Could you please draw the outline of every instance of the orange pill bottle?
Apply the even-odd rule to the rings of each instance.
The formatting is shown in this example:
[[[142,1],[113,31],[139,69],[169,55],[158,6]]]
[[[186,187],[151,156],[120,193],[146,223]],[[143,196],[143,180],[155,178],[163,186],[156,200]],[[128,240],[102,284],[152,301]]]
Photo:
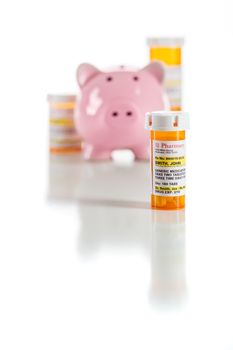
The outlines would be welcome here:
[[[148,38],[147,43],[150,49],[150,60],[153,61],[157,60],[163,63],[165,67],[165,79],[164,83],[165,87],[168,97],[170,105],[171,110],[176,111],[182,110],[182,47],[184,43],[184,38],[163,38],[155,37],[153,38]]]
[[[148,113],[146,115],[145,129],[150,130],[151,148],[151,177],[152,181],[151,202],[151,207],[156,209],[171,210],[183,209],[185,205],[185,131],[189,126],[189,122],[187,113],[176,111],[160,111]]]

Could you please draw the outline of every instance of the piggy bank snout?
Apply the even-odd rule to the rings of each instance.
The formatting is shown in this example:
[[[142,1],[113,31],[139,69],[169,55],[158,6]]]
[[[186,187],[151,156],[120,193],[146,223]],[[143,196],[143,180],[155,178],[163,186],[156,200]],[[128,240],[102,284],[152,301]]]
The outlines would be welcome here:
[[[130,124],[136,121],[139,115],[139,112],[137,108],[134,104],[130,103],[116,103],[118,104],[113,104],[108,108],[106,117],[107,121],[111,126],[124,127],[126,126],[124,125]]]

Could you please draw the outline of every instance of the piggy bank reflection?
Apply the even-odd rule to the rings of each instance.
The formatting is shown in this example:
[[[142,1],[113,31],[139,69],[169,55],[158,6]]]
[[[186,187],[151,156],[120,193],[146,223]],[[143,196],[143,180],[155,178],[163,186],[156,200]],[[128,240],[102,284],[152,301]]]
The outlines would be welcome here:
[[[77,79],[81,92],[75,113],[75,121],[77,129],[85,141],[84,148],[84,155],[85,159],[95,159],[97,160],[110,159],[113,150],[126,149],[130,149],[134,154],[136,159],[148,159],[148,134],[144,129],[144,121],[145,113],[152,110],[160,110],[168,108],[165,94],[163,86],[164,72],[163,66],[158,62],[152,62],[145,67],[139,70],[133,70],[127,69],[122,66],[117,69],[106,72],[101,71],[89,64],[81,64],[77,70]]]

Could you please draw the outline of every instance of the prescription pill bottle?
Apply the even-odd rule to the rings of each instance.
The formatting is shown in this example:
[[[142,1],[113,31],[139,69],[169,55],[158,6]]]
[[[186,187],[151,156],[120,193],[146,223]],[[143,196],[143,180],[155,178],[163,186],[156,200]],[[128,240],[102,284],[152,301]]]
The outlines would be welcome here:
[[[154,112],[148,113],[146,115],[145,129],[150,130],[151,148],[151,177],[152,181],[151,202],[151,207],[157,209],[163,209],[168,210],[181,209],[185,207],[185,131],[189,126],[189,122],[187,113],[175,111],[158,111]]]
[[[54,95],[48,95],[47,99],[49,107],[49,133],[50,153],[55,154],[68,154],[76,152],[80,152],[82,147],[82,141],[76,130],[74,123],[74,112],[76,101],[76,95],[52,94]]]
[[[171,110],[178,111],[182,109],[182,74],[181,70],[182,66],[182,47],[184,43],[184,38],[163,38],[155,37],[153,38],[148,38],[147,43],[150,49],[150,60],[153,61],[155,60],[160,61],[165,65],[165,80],[164,82],[166,91],[169,99],[170,105]]]

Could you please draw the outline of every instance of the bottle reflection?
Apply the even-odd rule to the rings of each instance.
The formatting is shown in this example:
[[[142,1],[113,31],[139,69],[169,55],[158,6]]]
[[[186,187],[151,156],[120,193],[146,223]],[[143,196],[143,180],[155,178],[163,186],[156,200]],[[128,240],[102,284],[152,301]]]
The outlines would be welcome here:
[[[180,302],[184,301],[186,294],[186,270],[185,241],[185,213],[183,210],[179,211],[153,211],[152,216],[152,237],[151,246],[152,250],[151,259],[151,285],[150,292],[151,300],[163,304],[177,304]]]

